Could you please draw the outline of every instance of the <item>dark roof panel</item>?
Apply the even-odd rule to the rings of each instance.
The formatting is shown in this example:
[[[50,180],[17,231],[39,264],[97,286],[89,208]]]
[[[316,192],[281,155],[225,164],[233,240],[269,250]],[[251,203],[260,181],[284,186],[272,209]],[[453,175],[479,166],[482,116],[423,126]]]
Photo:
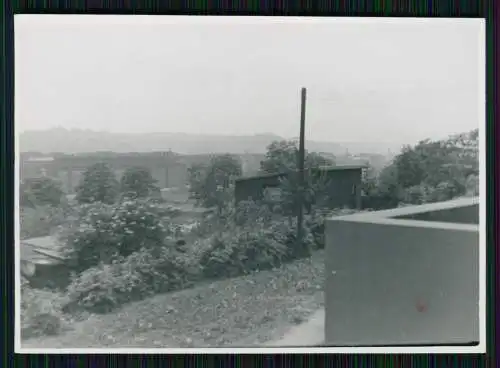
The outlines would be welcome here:
[[[368,167],[365,165],[341,165],[337,166],[331,166],[315,168],[316,170],[331,171],[335,171],[358,170],[362,170]],[[284,176],[288,173],[270,173],[268,174],[263,174],[255,176],[249,177],[239,178],[234,181],[238,182],[257,180],[267,178],[271,178],[275,177]]]

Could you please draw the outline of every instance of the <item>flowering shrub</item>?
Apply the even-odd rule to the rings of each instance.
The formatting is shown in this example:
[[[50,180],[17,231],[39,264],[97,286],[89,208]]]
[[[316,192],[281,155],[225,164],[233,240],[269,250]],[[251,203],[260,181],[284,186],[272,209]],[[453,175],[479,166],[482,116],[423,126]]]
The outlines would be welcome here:
[[[112,205],[107,205],[99,202],[95,204],[81,206],[76,217],[60,235],[66,247],[65,252],[67,257],[73,261],[77,272],[97,265],[101,262],[108,264],[119,256],[125,257],[142,248],[153,248],[163,246],[165,240],[169,235],[173,235],[174,228],[168,222],[168,209],[158,204],[149,202],[145,200],[131,200]]]
[[[124,296],[130,294],[140,282],[136,274],[130,273],[126,275],[120,274],[121,267],[118,267],[114,264],[108,264],[100,263],[99,265],[89,268],[78,275],[74,279],[68,287],[67,291],[70,302],[64,307],[67,309],[73,307],[81,307],[84,309],[90,309],[100,312],[109,312],[118,305],[123,302]]]
[[[105,313],[127,302],[141,299],[154,294],[184,288],[189,285],[197,277],[198,271],[197,267],[190,262],[188,258],[177,252],[173,246],[154,249],[143,248],[127,257],[120,257],[107,264],[101,263],[84,271],[74,278],[68,289],[69,302],[67,308],[78,307],[96,312]]]

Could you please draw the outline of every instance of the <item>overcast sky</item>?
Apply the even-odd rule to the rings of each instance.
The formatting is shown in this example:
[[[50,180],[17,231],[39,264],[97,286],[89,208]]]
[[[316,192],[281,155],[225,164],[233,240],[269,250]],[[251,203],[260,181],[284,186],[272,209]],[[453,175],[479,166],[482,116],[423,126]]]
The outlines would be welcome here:
[[[179,132],[213,134],[251,134],[269,132],[288,137],[297,136],[300,116],[300,87],[308,87],[307,134],[309,139],[333,141],[376,142],[380,141],[410,143],[426,137],[439,137],[476,128],[484,122],[484,21],[469,19],[282,18],[133,16],[62,15],[15,15],[15,94],[16,124],[19,131],[57,127],[126,132]]]

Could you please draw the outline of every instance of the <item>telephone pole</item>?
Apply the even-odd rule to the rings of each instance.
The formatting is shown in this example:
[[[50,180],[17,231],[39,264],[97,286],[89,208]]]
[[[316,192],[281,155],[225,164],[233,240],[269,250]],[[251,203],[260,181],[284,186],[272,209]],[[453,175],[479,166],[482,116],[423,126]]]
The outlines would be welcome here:
[[[302,244],[303,236],[303,225],[304,193],[304,172],[305,150],[305,123],[306,101],[306,88],[303,87],[301,90],[301,106],[300,129],[299,147],[297,167],[298,167],[298,180],[297,203],[297,241]]]

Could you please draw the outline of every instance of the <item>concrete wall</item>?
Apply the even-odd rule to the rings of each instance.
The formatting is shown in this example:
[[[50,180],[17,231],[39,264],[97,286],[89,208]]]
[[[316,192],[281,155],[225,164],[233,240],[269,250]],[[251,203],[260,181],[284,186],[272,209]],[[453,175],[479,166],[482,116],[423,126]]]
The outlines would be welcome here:
[[[449,223],[470,224],[479,224],[479,204],[472,204],[467,206],[451,208],[433,211],[395,217],[397,219],[409,219],[425,221],[445,222]]]
[[[236,180],[235,185],[235,198],[236,202],[247,200],[262,200],[264,195],[264,190],[267,188],[279,187],[280,183],[280,179],[287,176],[283,174],[279,175],[277,174],[275,175],[264,175]]]
[[[477,225],[442,222],[393,219],[397,216],[414,215],[448,208],[473,207],[469,200],[461,200],[457,202],[404,208],[391,211],[385,211],[332,218],[326,222],[326,241],[325,334],[326,344],[332,346],[377,345],[448,344],[464,343],[479,342],[478,300],[479,296],[479,234]]]

